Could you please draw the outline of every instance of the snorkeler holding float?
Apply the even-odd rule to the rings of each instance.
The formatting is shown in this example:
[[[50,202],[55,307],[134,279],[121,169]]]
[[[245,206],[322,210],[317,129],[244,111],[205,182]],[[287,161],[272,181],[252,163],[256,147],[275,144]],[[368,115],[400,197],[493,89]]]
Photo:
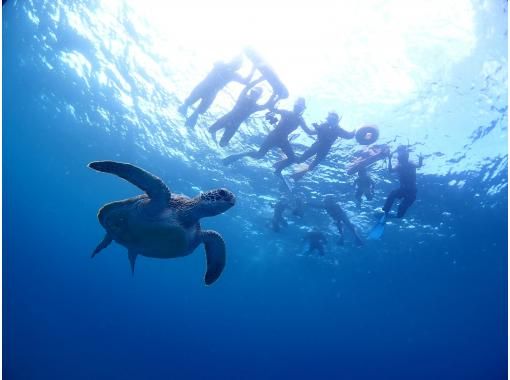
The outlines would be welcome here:
[[[397,148],[398,165],[392,168],[392,153],[388,159],[388,169],[390,173],[396,172],[399,177],[400,187],[390,192],[382,209],[385,213],[371,231],[369,235],[369,239],[374,240],[380,239],[384,231],[385,225],[388,218],[392,217],[390,213],[392,206],[396,199],[401,199],[396,216],[398,218],[403,218],[406,212],[416,199],[417,190],[416,177],[416,170],[423,166],[423,156],[420,155],[418,164],[409,161],[409,151],[408,147],[402,145]]]
[[[177,110],[186,117],[188,108],[200,100],[199,104],[192,114],[187,119],[185,125],[192,128],[196,123],[200,114],[205,113],[212,104],[220,90],[224,88],[229,82],[234,81],[247,85],[253,74],[255,69],[255,65],[247,78],[244,78],[236,72],[241,68],[242,62],[242,56],[237,56],[229,62],[219,62],[215,63],[213,68],[201,82],[196,86]]]

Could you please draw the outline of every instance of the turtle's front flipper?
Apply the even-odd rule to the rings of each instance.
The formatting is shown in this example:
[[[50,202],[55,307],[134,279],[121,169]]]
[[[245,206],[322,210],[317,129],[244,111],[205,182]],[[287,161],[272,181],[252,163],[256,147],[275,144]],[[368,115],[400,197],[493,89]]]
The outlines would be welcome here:
[[[103,249],[107,247],[112,241],[112,239],[111,237],[107,232],[105,236],[103,239],[95,249],[92,254],[91,256],[92,258],[97,254]]]
[[[224,268],[226,260],[226,250],[224,241],[220,234],[211,230],[205,230],[201,232],[202,241],[204,242],[207,262],[207,271],[205,275],[205,281],[206,285],[210,285],[218,279]]]
[[[112,174],[114,174],[128,181],[146,192],[150,199],[156,202],[160,202],[164,205],[166,205],[170,198],[171,192],[161,179],[146,171],[133,165],[126,163],[121,163],[113,161],[95,161],[88,164],[89,167],[95,170]]]

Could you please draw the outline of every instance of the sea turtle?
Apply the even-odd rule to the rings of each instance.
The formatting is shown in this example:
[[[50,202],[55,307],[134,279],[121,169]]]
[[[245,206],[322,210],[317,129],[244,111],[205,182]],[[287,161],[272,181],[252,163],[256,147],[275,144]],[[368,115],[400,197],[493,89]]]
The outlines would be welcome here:
[[[92,258],[114,240],[128,249],[128,255],[133,274],[137,255],[155,258],[173,258],[190,255],[201,242],[205,244],[207,267],[205,282],[208,286],[218,279],[225,265],[226,253],[225,244],[220,234],[211,230],[202,230],[199,221],[202,217],[214,216],[224,212],[235,204],[235,195],[226,189],[215,189],[200,194],[194,198],[172,193],[161,179],[142,169],[130,164],[111,161],[95,161],[87,165],[93,170],[114,174],[128,181],[143,190],[146,193],[132,198],[106,204],[98,211],[98,220],[106,231],[105,237],[92,253]]]

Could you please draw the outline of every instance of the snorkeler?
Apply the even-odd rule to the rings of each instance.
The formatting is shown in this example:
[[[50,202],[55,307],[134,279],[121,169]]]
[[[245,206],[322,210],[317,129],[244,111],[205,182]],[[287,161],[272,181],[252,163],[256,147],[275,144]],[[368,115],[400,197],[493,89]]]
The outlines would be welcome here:
[[[304,203],[302,198],[298,196],[291,199],[287,197],[283,196],[272,206],[274,208],[274,212],[272,221],[271,226],[274,232],[279,232],[282,227],[286,227],[288,224],[286,220],[283,215],[286,209],[291,209],[294,216],[303,217],[304,211]]]
[[[338,244],[344,245],[344,225],[351,231],[355,239],[356,245],[360,246],[364,244],[363,243],[355,227],[349,219],[347,215],[343,209],[335,201],[333,195],[325,195],[323,202],[323,206],[326,211],[336,225],[340,236]]]
[[[324,246],[327,242],[325,235],[316,228],[310,231],[303,237],[303,241],[309,241],[309,247],[307,253],[312,254],[314,250],[318,251],[319,256],[324,256],[325,254]]]
[[[390,173],[396,172],[399,175],[400,187],[390,192],[383,207],[384,211],[387,217],[396,198],[402,199],[399,205],[396,217],[401,218],[404,216],[409,207],[413,204],[416,199],[417,190],[416,181],[416,169],[423,166],[423,158],[420,154],[418,164],[409,161],[409,150],[404,146],[399,146],[397,150],[398,159],[398,163],[396,167],[392,168],[392,159],[391,154],[388,161],[388,168]]]
[[[256,159],[260,159],[265,156],[270,149],[277,147],[281,149],[290,161],[295,161],[295,155],[289,141],[289,135],[299,127],[309,134],[315,133],[307,127],[302,115],[306,107],[305,98],[298,98],[294,104],[293,111],[274,109],[265,117],[271,120],[274,125],[277,121],[273,114],[279,114],[281,117],[274,130],[270,132],[263,142],[258,151],[254,150],[228,156],[222,160],[224,164],[229,164],[244,157],[250,157]]]
[[[365,168],[363,168],[358,171],[358,176],[354,182],[355,188],[355,197],[358,209],[361,207],[362,199],[363,194],[367,200],[372,200],[374,193],[374,188],[375,184],[371,177],[368,174]]]
[[[355,131],[349,132],[343,129],[339,125],[340,118],[336,112],[330,112],[327,117],[327,121],[319,125],[313,124],[315,130],[310,134],[317,135],[316,141],[297,159],[287,158],[275,164],[275,172],[278,174],[286,167],[294,163],[302,163],[311,157],[315,155],[314,160],[304,169],[293,174],[292,178],[297,181],[309,171],[316,167],[328,154],[337,138],[352,139],[355,135]]]
[[[213,102],[219,91],[232,81],[236,81],[243,84],[248,84],[254,72],[255,66],[252,71],[246,78],[241,77],[236,71],[242,66],[242,56],[237,56],[229,62],[217,62],[208,74],[192,91],[178,110],[182,114],[186,117],[188,107],[201,100],[198,106],[189,118],[187,118],[185,125],[191,127],[196,124],[199,115],[206,112]]]
[[[254,113],[267,108],[272,108],[278,99],[278,96],[274,92],[265,104],[259,105],[257,102],[260,98],[262,94],[262,87],[254,87],[257,83],[264,81],[265,77],[260,77],[260,78],[252,82],[243,89],[236,102],[232,110],[216,121],[213,125],[209,127],[209,131],[216,142],[216,133],[221,129],[225,129],[219,144],[222,147],[226,146],[244,121]]]
[[[423,166],[423,158],[420,154],[418,164],[409,161],[409,151],[407,147],[403,146],[397,147],[398,163],[396,167],[392,168],[392,155],[389,156],[388,167],[390,173],[396,172],[399,175],[400,187],[390,192],[383,207],[384,214],[376,225],[374,226],[369,235],[369,239],[374,240],[380,239],[383,233],[387,218],[390,216],[390,212],[394,202],[397,199],[401,199],[396,216],[398,218],[403,218],[406,212],[416,199],[417,190],[416,179],[416,169]]]

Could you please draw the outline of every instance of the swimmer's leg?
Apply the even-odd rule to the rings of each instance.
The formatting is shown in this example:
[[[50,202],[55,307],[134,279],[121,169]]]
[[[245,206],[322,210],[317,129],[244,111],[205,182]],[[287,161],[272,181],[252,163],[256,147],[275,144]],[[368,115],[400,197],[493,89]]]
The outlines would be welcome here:
[[[318,152],[319,147],[318,143],[314,143],[300,156],[296,158],[296,162],[299,163],[301,163],[305,161],[312,156]]]
[[[392,191],[390,193],[387,198],[383,207],[383,211],[387,214],[390,212],[394,202],[396,198],[401,198],[404,196],[403,192],[400,188]]]
[[[317,147],[315,150],[317,151],[316,155],[313,161],[309,164],[307,168],[297,172],[292,175],[292,178],[296,181],[297,181],[302,178],[305,174],[315,168],[326,156],[328,152],[328,150],[324,151],[321,147]],[[303,162],[305,154],[298,159],[299,162]],[[310,154],[311,155],[314,153]]]
[[[186,116],[188,107],[196,102],[205,95],[203,86],[200,84],[194,88],[190,94],[185,100],[183,104],[178,108],[178,111],[182,114]]]
[[[254,159],[259,159],[265,156],[265,155],[269,150],[272,147],[268,138],[266,138],[266,139],[261,146],[258,151],[253,150],[244,152],[238,154],[234,154],[223,159],[222,162],[226,165],[245,157],[250,157]]]
[[[351,220],[344,220],[344,222],[347,228],[351,231],[355,238],[355,242],[357,246],[359,246],[363,245],[363,242],[355,226],[349,221]]]
[[[405,214],[408,208],[413,204],[416,199],[416,191],[409,191],[404,195],[403,199],[399,205],[397,214],[397,218],[402,218]]]
[[[217,92],[213,92],[204,95],[199,105],[189,118],[187,120],[185,125],[189,127],[193,127],[196,123],[199,115],[205,113],[211,105],[213,102],[217,94]]]
[[[288,140],[285,140],[285,141],[279,144],[279,146],[286,156],[286,158],[282,160],[281,160],[274,164],[275,170],[275,174],[280,175],[282,170],[293,163],[296,162],[296,157],[294,152]]]
[[[313,169],[317,166],[319,165],[319,163],[323,161],[329,152],[329,148],[325,147],[318,147],[317,149],[317,153],[314,159],[310,164],[308,167],[308,171],[312,170]]]
[[[217,142],[216,134],[219,130],[224,128],[228,125],[230,116],[228,115],[230,114],[226,114],[219,119],[212,125],[208,129],[214,141]]]
[[[229,124],[225,126],[225,130],[220,140],[219,144],[221,147],[225,147],[229,142],[240,127],[240,122],[238,123],[230,122]]]

